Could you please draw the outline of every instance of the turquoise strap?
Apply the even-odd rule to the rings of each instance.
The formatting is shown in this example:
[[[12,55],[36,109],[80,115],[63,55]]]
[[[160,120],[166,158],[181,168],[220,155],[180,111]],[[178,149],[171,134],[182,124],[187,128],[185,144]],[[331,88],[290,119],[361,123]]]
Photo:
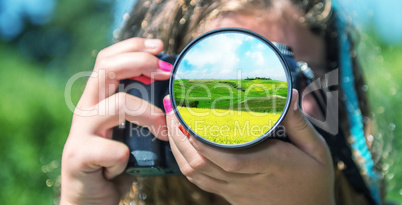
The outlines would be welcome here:
[[[350,137],[352,142],[351,145],[352,146],[355,158],[359,158],[355,162],[359,164],[361,169],[361,173],[365,173],[368,177],[368,179],[364,177],[374,200],[379,204],[381,203],[381,199],[379,191],[379,179],[378,175],[374,169],[374,163],[370,152],[367,146],[364,133],[362,112],[361,112],[356,91],[354,84],[354,80],[352,60],[350,54],[350,43],[346,28],[348,27],[345,19],[337,15],[336,20],[339,38],[339,48],[340,74],[341,86],[344,93],[347,115],[350,128]],[[334,10],[339,10],[336,1],[333,1],[333,6]]]

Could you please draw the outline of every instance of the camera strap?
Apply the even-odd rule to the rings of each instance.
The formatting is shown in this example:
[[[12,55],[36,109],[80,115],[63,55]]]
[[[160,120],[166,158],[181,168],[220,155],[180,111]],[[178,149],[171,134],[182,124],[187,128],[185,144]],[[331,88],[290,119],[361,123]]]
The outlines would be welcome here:
[[[379,176],[374,167],[374,161],[366,143],[366,139],[364,134],[363,117],[360,109],[358,96],[356,91],[353,70],[353,64],[351,56],[351,44],[347,28],[348,26],[347,18],[341,15],[340,9],[337,1],[334,1],[332,6],[335,12],[335,23],[338,33],[339,54],[340,72],[340,84],[345,96],[342,96],[345,100],[347,119],[349,123],[350,143],[351,148],[353,151],[352,156],[360,169],[363,180],[365,183],[369,193],[365,194],[371,196],[374,204],[381,204],[381,199],[379,185],[380,180]]]

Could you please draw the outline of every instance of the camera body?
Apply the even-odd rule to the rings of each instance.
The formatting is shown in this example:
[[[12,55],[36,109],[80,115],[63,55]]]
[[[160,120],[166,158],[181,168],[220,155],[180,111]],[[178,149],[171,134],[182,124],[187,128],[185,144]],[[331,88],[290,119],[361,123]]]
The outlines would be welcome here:
[[[170,147],[169,142],[159,140],[151,133],[149,129],[126,121],[123,128],[116,127],[114,131],[114,139],[123,142],[129,147],[130,155],[126,170],[128,174],[139,176],[175,175],[181,174],[180,170],[176,162]],[[124,87],[117,91],[123,91],[140,98],[164,110],[163,102],[163,98],[168,94],[169,80],[151,82],[151,84],[135,80],[126,80],[122,82]],[[162,53],[156,56],[164,61],[174,64],[176,57],[170,56]]]

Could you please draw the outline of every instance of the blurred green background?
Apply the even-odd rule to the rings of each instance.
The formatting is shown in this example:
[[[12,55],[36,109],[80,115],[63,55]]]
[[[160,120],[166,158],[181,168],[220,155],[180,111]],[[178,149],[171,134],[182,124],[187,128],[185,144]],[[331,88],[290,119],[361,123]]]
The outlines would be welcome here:
[[[115,15],[131,1],[93,0],[0,0],[0,118],[0,204],[48,204],[57,203],[60,185],[60,160],[64,143],[68,135],[72,114],[66,105],[65,90],[68,79],[78,72],[92,70],[97,52],[112,43],[114,29],[123,15]],[[385,157],[384,169],[386,173],[388,191],[387,199],[402,204],[402,153],[397,151],[402,147],[401,131],[402,95],[399,91],[401,86],[402,64],[402,36],[399,24],[393,25],[388,19],[402,19],[388,10],[371,10],[369,6],[364,10],[358,6],[376,1],[357,1],[343,0],[351,16],[363,31],[359,48],[363,56],[362,61],[365,66],[365,74],[368,82],[366,88],[370,95],[372,109],[377,125],[376,139],[384,145],[377,148]],[[87,79],[82,78],[73,84],[71,95],[72,104],[77,102]],[[394,0],[380,1],[385,4],[402,4]],[[388,32],[384,33],[383,24],[388,25]],[[372,19],[380,19],[378,23]],[[381,15],[385,15],[382,21]]]

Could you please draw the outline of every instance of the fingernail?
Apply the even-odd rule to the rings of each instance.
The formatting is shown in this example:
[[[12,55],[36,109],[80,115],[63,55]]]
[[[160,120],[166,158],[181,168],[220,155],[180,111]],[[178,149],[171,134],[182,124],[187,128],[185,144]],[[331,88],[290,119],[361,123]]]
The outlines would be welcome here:
[[[164,71],[169,72],[173,69],[173,65],[164,61],[160,60],[159,59],[158,64],[159,68]]]
[[[129,78],[131,79],[129,80],[133,80],[141,82],[146,85],[150,85],[152,83],[156,81],[148,77],[141,75],[141,76]]]
[[[171,112],[173,110],[171,102],[169,98],[165,98],[163,101],[164,106],[165,110],[166,115],[167,114]]]
[[[179,127],[180,131],[188,138],[190,138],[191,135],[190,135],[184,127],[180,124]]]
[[[156,48],[162,43],[161,40],[157,39],[146,39],[144,43],[145,47],[149,49],[153,49]]]
[[[293,106],[293,111],[297,111],[299,106],[298,107],[299,102],[299,98],[298,93],[296,90],[291,91],[294,93],[292,93],[295,98],[296,98]]]

